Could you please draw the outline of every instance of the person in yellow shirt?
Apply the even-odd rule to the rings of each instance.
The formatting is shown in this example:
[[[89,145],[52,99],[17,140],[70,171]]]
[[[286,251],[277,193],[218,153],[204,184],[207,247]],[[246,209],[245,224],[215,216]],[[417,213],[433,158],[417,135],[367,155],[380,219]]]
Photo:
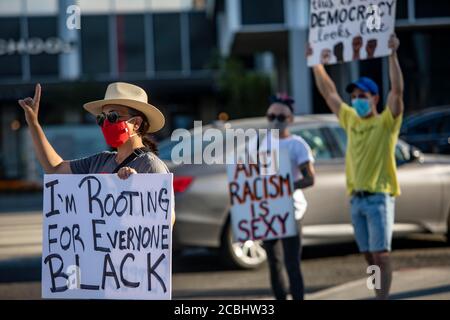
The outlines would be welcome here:
[[[355,236],[360,252],[364,253],[366,259],[369,265],[375,265],[379,267],[381,272],[380,287],[374,289],[378,299],[388,299],[392,278],[392,272],[390,260],[391,243],[394,220],[394,198],[400,195],[400,189],[397,178],[395,156],[395,147],[398,139],[404,108],[403,98],[404,84],[403,77],[397,55],[400,42],[396,36],[392,35],[389,40],[389,46],[392,52],[389,58],[389,69],[391,88],[387,100],[387,105],[383,112],[379,114],[376,107],[380,99],[378,85],[369,78],[363,77],[347,86],[347,92],[351,94],[352,106],[347,105],[338,94],[334,83],[327,73],[323,65],[318,65],[313,68],[316,84],[321,94],[329,107],[338,117],[340,125],[345,129],[348,141],[346,155],[346,170],[347,190],[351,198],[351,213]]]

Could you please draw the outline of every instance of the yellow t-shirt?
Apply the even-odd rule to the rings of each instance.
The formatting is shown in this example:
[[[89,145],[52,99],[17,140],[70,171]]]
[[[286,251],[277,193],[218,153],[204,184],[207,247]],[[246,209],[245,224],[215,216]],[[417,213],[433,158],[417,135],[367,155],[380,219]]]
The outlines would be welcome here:
[[[347,134],[346,169],[347,191],[350,195],[353,191],[362,191],[387,193],[396,196],[400,195],[400,188],[397,178],[396,169],[395,150],[402,121],[402,115],[394,118],[392,113],[388,107],[379,115],[365,119],[359,117],[354,109],[344,103],[341,106],[339,114],[339,123],[345,130]]]

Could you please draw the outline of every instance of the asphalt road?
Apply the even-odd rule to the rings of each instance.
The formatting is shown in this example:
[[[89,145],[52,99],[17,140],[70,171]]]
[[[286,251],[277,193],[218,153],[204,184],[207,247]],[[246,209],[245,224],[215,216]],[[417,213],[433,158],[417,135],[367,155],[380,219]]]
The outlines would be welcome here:
[[[174,257],[173,266],[173,299],[271,299],[267,267],[248,271],[227,269],[218,263],[218,257],[216,253],[204,250],[191,250],[180,256]],[[356,253],[356,246],[352,243],[345,244],[313,246],[304,248],[304,257],[302,265],[307,293],[312,293],[344,283],[365,277],[365,265],[361,256]],[[394,240],[393,264],[395,270],[429,267],[450,267],[450,248],[444,242],[442,237],[432,235],[426,236],[422,235],[405,239]],[[0,299],[40,299],[40,257],[31,257],[0,262]]]
[[[0,211],[9,211],[0,213],[0,299],[40,299],[40,286],[41,218],[40,213],[32,210],[41,206],[42,197],[37,193],[31,200],[23,201],[13,196],[0,198]],[[261,269],[247,271],[227,269],[220,264],[217,253],[205,250],[191,250],[173,259],[173,299],[253,299],[258,298],[267,299],[271,298],[268,271],[265,265]],[[346,243],[342,244],[304,247],[302,266],[307,294],[316,292],[365,277],[365,262],[358,253],[355,243]],[[418,235],[403,239],[396,239],[393,243],[393,270],[399,270],[429,267],[450,267],[450,247],[445,242],[444,236],[430,235]],[[10,207],[15,207],[16,212],[11,212]]]

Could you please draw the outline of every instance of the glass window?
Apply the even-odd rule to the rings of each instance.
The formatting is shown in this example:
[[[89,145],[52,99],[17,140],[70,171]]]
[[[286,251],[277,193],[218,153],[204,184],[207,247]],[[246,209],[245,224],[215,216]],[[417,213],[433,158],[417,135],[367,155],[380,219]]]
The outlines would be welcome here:
[[[300,135],[308,144],[312,151],[313,155],[316,160],[320,160],[331,159],[332,155],[331,150],[324,135],[322,130],[320,128],[316,128],[306,129],[292,128],[291,131],[294,134]]]
[[[341,156],[344,156],[346,152],[347,141],[347,137],[346,133],[344,129],[340,127],[332,127],[331,129],[330,127],[331,133],[337,142],[337,146],[340,152]]]
[[[408,2],[406,1],[397,1],[396,14],[396,18],[399,19],[408,19]]]
[[[144,29],[144,15],[119,15],[117,18],[117,34],[118,56],[118,67],[119,73],[130,72],[140,72],[145,73],[146,68],[145,59],[145,48]]]
[[[443,118],[440,128],[440,133],[444,135],[447,134],[449,137],[450,140],[450,115],[448,115]]]
[[[10,76],[12,77],[17,76],[17,77],[21,76],[22,71],[21,68],[21,56],[16,50],[16,44],[20,39],[20,22],[19,18],[6,18],[2,17],[0,20],[0,75],[5,77]]]
[[[402,48],[398,53],[403,72],[405,79],[405,92],[404,99],[409,111],[419,110],[429,107],[450,105],[450,83],[448,80],[448,74],[450,74],[450,62],[448,58],[450,55],[450,46],[447,45],[450,38],[450,28],[442,26],[438,28],[434,28],[417,30],[404,30],[397,33],[400,39]]]
[[[59,52],[52,52],[53,48],[56,43],[55,41],[58,36],[57,29],[57,21],[56,17],[32,17],[28,19],[29,48],[32,44],[33,50],[28,50],[30,54],[30,70],[32,76],[39,75],[39,76],[58,75],[59,65]]]
[[[135,13],[142,12],[147,9],[148,9],[148,5],[146,0],[135,0],[131,1],[127,0],[115,0],[115,11],[118,12],[123,13],[127,12],[128,13],[133,12]]]
[[[415,12],[416,18],[420,18],[443,17],[450,17],[450,1],[446,0],[435,0],[431,1],[427,0],[415,0]]]
[[[208,145],[215,142],[205,141],[203,139],[203,134],[194,134],[192,129],[190,135],[179,139],[181,140],[172,141],[170,137],[162,141],[159,145],[159,157],[164,160],[172,160],[172,150],[177,146],[174,156],[182,158],[188,158],[191,163],[194,163],[195,159],[196,145],[196,141],[201,141],[202,145],[201,150],[202,154],[196,156],[202,158],[203,155],[203,152]],[[222,146],[223,150],[225,150],[225,146]],[[225,136],[224,132],[221,136]],[[188,154],[184,154],[185,150]],[[225,140],[223,143],[225,144]]]
[[[260,24],[269,24],[284,23],[284,1],[276,0],[246,0],[241,2],[241,9],[242,23],[243,25]]]
[[[181,56],[181,46],[180,23],[180,15],[177,13],[159,13],[153,15],[154,31],[155,71],[178,71],[182,69]]]
[[[213,26],[206,16],[205,12],[194,12],[189,14],[189,36],[191,64],[191,69],[194,70],[207,69],[211,58],[213,49],[215,45],[214,38],[214,30]]]
[[[441,121],[441,118],[432,118],[418,123],[411,126],[408,130],[408,134],[411,135],[421,135],[432,134],[436,132],[436,128],[440,125]]]
[[[109,39],[108,16],[98,16],[92,15],[88,16],[82,15],[81,20],[81,43],[82,67],[83,73],[87,75],[105,73],[109,73],[110,69],[109,48]]]

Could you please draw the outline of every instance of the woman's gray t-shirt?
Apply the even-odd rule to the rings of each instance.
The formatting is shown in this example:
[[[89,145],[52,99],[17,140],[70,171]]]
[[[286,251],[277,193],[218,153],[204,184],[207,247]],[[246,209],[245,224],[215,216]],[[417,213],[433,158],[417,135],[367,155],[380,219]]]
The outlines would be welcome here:
[[[112,173],[117,168],[118,164],[115,160],[116,152],[106,151],[83,158],[69,161],[72,174],[89,174]],[[139,155],[125,166],[135,169],[139,173],[170,173],[164,162],[157,157],[153,152],[146,152]]]

